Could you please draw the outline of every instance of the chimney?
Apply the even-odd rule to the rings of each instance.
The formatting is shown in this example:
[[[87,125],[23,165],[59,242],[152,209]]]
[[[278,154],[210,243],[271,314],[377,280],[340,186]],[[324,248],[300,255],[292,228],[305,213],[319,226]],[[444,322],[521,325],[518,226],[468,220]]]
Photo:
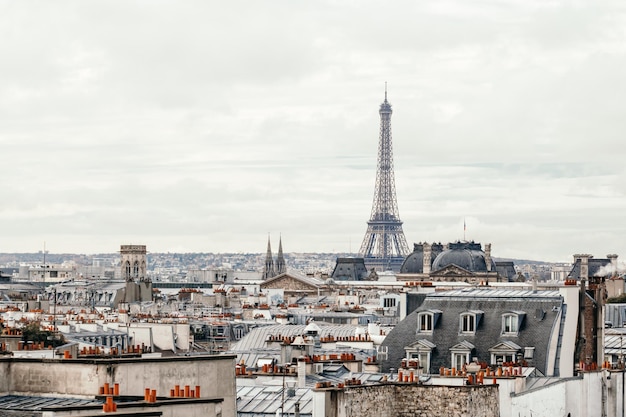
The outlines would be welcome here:
[[[486,264],[487,272],[491,272],[492,270],[491,248],[491,243],[487,243],[486,245],[485,243],[485,260]]]
[[[299,388],[305,388],[306,386],[306,362],[304,358],[298,358],[297,365],[297,384]]]
[[[574,256],[575,262],[580,260],[580,272],[579,276],[580,280],[580,289],[583,293],[586,289],[587,282],[589,277],[589,273],[588,264],[590,258],[593,256],[589,254],[576,254]]]
[[[431,270],[431,266],[432,260],[431,262],[432,252],[432,247],[429,243],[424,243],[423,246],[423,273],[426,274],[430,274]]]

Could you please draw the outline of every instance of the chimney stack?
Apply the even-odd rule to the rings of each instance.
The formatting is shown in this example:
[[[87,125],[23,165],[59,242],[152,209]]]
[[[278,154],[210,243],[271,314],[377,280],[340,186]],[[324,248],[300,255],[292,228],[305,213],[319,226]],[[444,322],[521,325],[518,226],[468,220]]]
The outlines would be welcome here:
[[[589,274],[588,263],[593,256],[589,254],[576,254],[574,256],[575,262],[580,260],[580,272],[579,276],[580,280],[580,289],[583,293],[586,289],[587,282],[589,278]]]
[[[492,270],[491,248],[491,243],[487,243],[486,245],[485,243],[485,257],[487,272],[491,272]]]
[[[430,274],[431,270],[431,266],[432,260],[431,262],[432,252],[432,247],[429,243],[424,243],[423,246],[423,273],[426,274]]]
[[[297,386],[300,388],[305,388],[306,386],[306,370],[307,366],[305,359],[301,357],[302,358],[298,358],[297,363]]]

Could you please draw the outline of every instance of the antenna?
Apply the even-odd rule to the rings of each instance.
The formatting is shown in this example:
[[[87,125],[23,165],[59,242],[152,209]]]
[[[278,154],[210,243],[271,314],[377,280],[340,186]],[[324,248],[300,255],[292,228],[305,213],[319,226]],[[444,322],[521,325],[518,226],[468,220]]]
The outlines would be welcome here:
[[[385,103],[387,100],[387,83],[385,80]]]
[[[43,269],[42,282],[44,290],[45,290],[45,284],[46,266],[46,243],[44,240],[43,245]]]
[[[465,232],[467,229],[467,227],[465,223],[465,217],[463,217],[463,241],[467,240],[465,238]]]

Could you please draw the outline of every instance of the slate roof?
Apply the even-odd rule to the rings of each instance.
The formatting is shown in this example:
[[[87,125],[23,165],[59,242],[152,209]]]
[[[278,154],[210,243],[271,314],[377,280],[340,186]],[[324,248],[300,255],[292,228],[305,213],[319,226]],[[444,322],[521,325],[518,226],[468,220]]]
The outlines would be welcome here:
[[[510,341],[521,347],[535,347],[534,358],[531,364],[544,374],[547,366],[546,359],[553,327],[556,323],[563,300],[557,291],[548,291],[484,289],[462,289],[429,294],[421,305],[394,328],[386,337],[382,347],[388,347],[388,358],[382,361],[382,372],[388,372],[390,368],[398,368],[402,358],[407,357],[404,347],[409,346],[419,340],[426,340],[437,346],[432,351],[431,356],[430,373],[437,373],[440,367],[451,367],[451,348],[456,345],[468,342],[474,346],[471,356],[490,363],[491,357],[489,349],[503,342]],[[417,333],[417,318],[419,313],[429,310],[441,310],[442,313],[432,333]],[[502,315],[506,313],[518,313],[526,312],[518,335],[502,335]],[[474,334],[460,334],[460,315],[471,311],[482,311],[481,317]]]
[[[457,242],[448,244],[449,248],[441,252],[435,259],[432,264],[433,273],[450,265],[455,265],[468,271],[473,272],[487,272],[487,262],[486,255],[483,251],[479,243],[471,242]],[[496,265],[492,258],[490,261],[492,271],[496,271]]]
[[[103,401],[79,398],[63,397],[25,396],[17,395],[5,395],[0,397],[0,410],[26,411],[37,411],[47,409],[62,408],[66,407],[83,406],[101,405]],[[3,413],[0,411],[0,416]]]
[[[604,268],[612,262],[608,259],[601,259],[590,258],[588,261],[588,277],[599,277],[608,276],[611,274]],[[568,275],[567,279],[580,279],[581,265],[581,259],[576,259],[572,269]]]
[[[611,329],[607,329],[605,333],[604,347],[606,355],[611,355],[620,356],[626,354],[626,329],[622,328],[615,328]]]
[[[605,322],[610,322],[612,328],[617,328],[626,327],[626,304],[621,303],[617,304],[605,304]]]
[[[337,258],[335,267],[331,275],[334,280],[340,280],[359,281],[367,278],[368,272],[363,258]]]
[[[414,243],[414,249],[412,253],[408,255],[401,266],[400,273],[423,273],[424,245],[423,243]],[[440,242],[439,244],[433,243],[431,246],[431,260],[430,262],[431,266],[436,258],[443,250],[443,246]]]
[[[280,324],[255,328],[250,330],[250,332],[239,341],[231,346],[230,353],[236,354],[238,364],[242,359],[249,368],[255,366],[259,358],[273,358],[280,359],[280,348],[268,348],[266,342],[270,335],[283,337],[288,336],[299,336],[304,334],[307,326],[303,325],[286,325]],[[357,329],[362,329],[362,326],[346,325],[334,325],[321,322],[314,322],[320,329],[319,336],[323,337],[331,335],[338,337],[354,336]]]
[[[313,393],[311,389],[307,388],[297,388],[293,390],[294,396],[289,396],[286,392],[283,397],[283,389],[282,385],[276,385],[272,386],[237,386],[237,415],[242,416],[265,417],[274,417],[280,413],[282,407],[286,416],[295,414],[295,403],[299,403],[301,417],[310,417],[313,413]]]

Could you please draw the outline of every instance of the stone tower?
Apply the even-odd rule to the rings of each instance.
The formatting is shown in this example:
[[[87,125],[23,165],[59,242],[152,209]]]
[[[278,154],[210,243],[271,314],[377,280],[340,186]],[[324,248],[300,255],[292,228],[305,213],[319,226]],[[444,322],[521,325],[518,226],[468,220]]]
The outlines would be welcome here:
[[[279,241],[279,245],[278,254],[276,260],[276,275],[278,275],[282,274],[286,272],[286,265],[283,253],[282,244],[282,237],[280,237]]]
[[[121,245],[120,251],[121,259],[121,277],[126,281],[126,285],[124,297],[124,302],[128,303],[150,301],[152,300],[152,284],[147,274],[147,253],[145,245]]]
[[[130,281],[139,282],[147,280],[146,266],[147,262],[147,253],[145,245],[121,245],[120,253],[121,255],[121,270],[122,278],[126,281]]]
[[[276,276],[272,254],[271,249],[271,245],[269,235],[268,238],[267,249],[262,279],[266,280],[275,276]]]

